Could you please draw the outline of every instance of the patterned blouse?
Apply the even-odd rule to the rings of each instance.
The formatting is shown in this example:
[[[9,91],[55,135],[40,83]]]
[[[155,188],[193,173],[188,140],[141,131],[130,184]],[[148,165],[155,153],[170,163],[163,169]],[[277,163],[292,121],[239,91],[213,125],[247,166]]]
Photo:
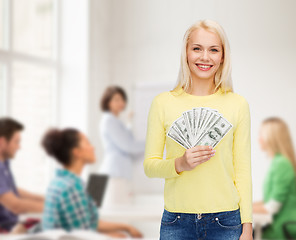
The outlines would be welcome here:
[[[69,231],[73,229],[86,229],[97,230],[98,226],[98,209],[94,202],[88,194],[82,180],[75,174],[65,169],[57,169],[55,178],[51,182],[48,188],[45,201],[45,204],[42,221],[42,229],[44,230],[60,228]]]

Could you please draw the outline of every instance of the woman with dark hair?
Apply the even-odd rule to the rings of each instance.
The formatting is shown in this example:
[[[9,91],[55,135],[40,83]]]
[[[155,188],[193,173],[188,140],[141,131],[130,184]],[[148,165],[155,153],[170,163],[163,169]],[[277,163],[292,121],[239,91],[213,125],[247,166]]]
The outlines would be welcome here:
[[[48,154],[56,159],[63,167],[63,169],[58,169],[55,176],[49,185],[45,199],[45,204],[42,222],[42,230],[61,228],[69,231],[73,229],[86,229],[95,230],[108,235],[118,237],[123,237],[128,236],[121,231],[129,233],[133,237],[142,237],[141,233],[133,227],[125,224],[113,223],[98,220],[98,210],[93,200],[87,193],[83,181],[79,178],[84,166],[95,162],[95,158],[94,149],[84,134],[75,129],[68,128],[63,130],[53,129],[49,130],[45,135],[42,141],[42,145]]]
[[[118,86],[110,86],[105,91],[101,100],[101,109],[103,112],[100,124],[100,130],[101,138],[104,149],[104,158],[99,171],[110,176],[104,201],[103,206],[115,204],[119,201],[122,203],[130,203],[132,194],[131,189],[132,165],[134,159],[139,159],[140,154],[144,155],[145,145],[145,141],[137,141],[134,137],[130,128],[123,123],[119,118],[120,113],[125,109],[127,101],[127,96],[124,90]]]

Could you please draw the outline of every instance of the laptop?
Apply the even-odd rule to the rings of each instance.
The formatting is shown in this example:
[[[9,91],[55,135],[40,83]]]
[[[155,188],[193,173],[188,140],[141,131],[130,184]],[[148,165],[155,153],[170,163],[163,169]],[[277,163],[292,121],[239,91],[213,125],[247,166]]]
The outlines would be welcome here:
[[[97,207],[101,207],[103,202],[104,197],[109,176],[105,174],[91,174],[89,177],[89,179],[87,185],[87,191],[88,193],[96,203]]]

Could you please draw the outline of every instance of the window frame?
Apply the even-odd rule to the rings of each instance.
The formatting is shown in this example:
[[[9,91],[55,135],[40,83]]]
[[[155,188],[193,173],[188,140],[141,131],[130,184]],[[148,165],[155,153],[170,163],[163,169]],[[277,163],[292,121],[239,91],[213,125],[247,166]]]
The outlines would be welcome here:
[[[12,92],[13,80],[14,82],[12,71],[14,63],[21,63],[38,67],[46,68],[52,72],[52,102],[51,107],[52,117],[50,120],[52,126],[57,126],[59,121],[59,113],[60,87],[62,83],[61,58],[60,52],[62,39],[61,38],[61,1],[53,0],[53,39],[53,52],[51,57],[40,57],[26,53],[19,52],[13,49],[13,11],[12,7],[14,3],[14,0],[3,0],[4,4],[3,11],[4,19],[3,24],[4,34],[4,46],[0,48],[0,64],[4,69],[3,83],[4,85],[4,95],[2,99],[5,99],[2,114],[0,111],[0,116],[12,116]],[[54,162],[48,157],[45,158],[45,166],[47,170],[47,176],[45,176],[45,182],[49,181],[53,173],[53,171],[56,166]]]
[[[12,28],[13,16],[13,11],[12,7],[14,3],[14,0],[3,0],[4,6],[4,14],[3,12],[4,20],[3,26],[4,32],[4,48],[0,48],[0,65],[3,65],[4,69],[4,74],[5,98],[6,100],[3,107],[4,108],[3,115],[11,115],[11,96],[13,82],[12,73],[12,67],[14,62],[24,62],[22,63],[48,68],[53,72],[53,76],[52,83],[54,87],[53,95],[53,110],[52,108],[53,115],[52,124],[56,125],[58,118],[58,85],[59,81],[58,80],[62,79],[61,72],[61,64],[59,52],[61,39],[60,38],[60,1],[56,0],[53,0],[53,7],[54,5],[53,16],[54,21],[53,28],[54,26],[53,36],[54,40],[52,57],[46,58],[19,52],[13,50],[13,32]]]

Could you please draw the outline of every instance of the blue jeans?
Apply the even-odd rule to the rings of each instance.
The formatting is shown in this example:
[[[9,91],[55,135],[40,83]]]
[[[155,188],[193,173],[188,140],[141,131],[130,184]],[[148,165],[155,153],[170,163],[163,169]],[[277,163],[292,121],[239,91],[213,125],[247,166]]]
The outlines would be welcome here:
[[[231,211],[218,212],[214,213],[204,213],[200,214],[188,213],[184,213],[170,212],[164,209],[161,221],[160,234],[160,240],[238,240],[242,233],[242,229],[241,218],[239,209]]]

